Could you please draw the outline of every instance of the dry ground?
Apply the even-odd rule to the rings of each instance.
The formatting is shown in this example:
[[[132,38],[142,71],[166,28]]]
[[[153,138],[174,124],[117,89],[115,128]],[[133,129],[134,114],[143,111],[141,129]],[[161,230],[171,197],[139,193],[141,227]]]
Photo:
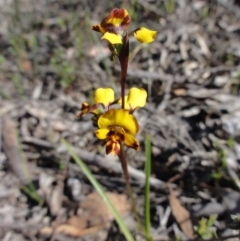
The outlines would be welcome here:
[[[90,116],[76,121],[76,114],[84,101],[92,102],[95,88],[102,86],[111,86],[119,94],[119,68],[117,63],[113,64],[108,58],[109,54],[106,44],[100,40],[100,35],[91,30],[91,25],[100,22],[112,8],[122,6],[122,1],[42,0],[0,0],[0,87],[1,147],[3,151],[0,155],[0,240],[20,241],[25,240],[115,240],[124,240],[110,214],[96,195],[93,188],[73,161],[61,142],[61,138],[65,138],[88,166],[105,189],[125,220],[136,240],[145,240],[136,230],[134,220],[129,212],[124,179],[118,161],[112,157],[105,156],[102,142],[96,140]],[[216,220],[205,231],[202,237],[215,230],[219,236],[235,235],[236,231],[231,229],[231,214],[240,214],[240,43],[240,10],[239,1],[225,0],[198,0],[160,1],[129,0],[124,3],[132,17],[132,30],[139,26],[144,26],[157,30],[158,34],[156,41],[148,46],[139,45],[131,38],[132,55],[128,73],[128,87],[133,86],[143,87],[148,90],[148,105],[136,113],[142,129],[137,137],[141,144],[141,150],[137,153],[128,149],[129,169],[133,188],[137,201],[139,213],[143,216],[145,147],[144,142],[146,132],[152,136],[152,163],[151,196],[152,232],[155,240],[168,240],[180,237],[185,240],[196,239],[198,235],[192,236],[191,226],[202,227],[198,222],[217,213]],[[190,229],[178,220],[189,214],[192,219],[187,221]],[[170,194],[167,184],[171,180],[173,190]]]

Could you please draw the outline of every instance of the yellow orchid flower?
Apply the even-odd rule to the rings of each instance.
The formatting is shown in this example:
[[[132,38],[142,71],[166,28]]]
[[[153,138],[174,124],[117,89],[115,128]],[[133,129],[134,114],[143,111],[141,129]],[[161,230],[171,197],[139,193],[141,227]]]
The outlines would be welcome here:
[[[122,44],[123,34],[124,36],[124,31],[127,30],[131,22],[131,18],[126,9],[122,9],[114,8],[106,18],[105,17],[101,23],[101,24],[94,25],[92,26],[92,30],[99,32],[103,34],[102,39],[107,40],[110,44],[114,45],[118,44]],[[144,43],[149,43],[153,41],[156,37],[157,31],[151,30],[144,27],[141,27],[133,31],[135,37],[139,42]]]
[[[120,142],[124,142],[128,146],[133,149],[138,150],[139,149],[139,145],[138,141],[134,138],[134,134],[135,136],[139,130],[139,126],[137,120],[134,116],[130,114],[128,110],[122,109],[110,109],[99,117],[98,121],[98,125],[99,129],[95,133],[98,138],[102,140],[107,139],[106,148],[106,154],[112,153],[116,156],[120,150]]]

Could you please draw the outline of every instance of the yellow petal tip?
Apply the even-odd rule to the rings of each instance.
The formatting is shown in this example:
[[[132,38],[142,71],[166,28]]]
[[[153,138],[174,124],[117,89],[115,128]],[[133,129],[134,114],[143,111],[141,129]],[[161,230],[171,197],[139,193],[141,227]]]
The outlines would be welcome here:
[[[150,43],[154,41],[156,37],[157,33],[157,31],[151,30],[144,27],[142,27],[138,28],[138,29],[134,31],[134,35],[137,40],[142,43]]]

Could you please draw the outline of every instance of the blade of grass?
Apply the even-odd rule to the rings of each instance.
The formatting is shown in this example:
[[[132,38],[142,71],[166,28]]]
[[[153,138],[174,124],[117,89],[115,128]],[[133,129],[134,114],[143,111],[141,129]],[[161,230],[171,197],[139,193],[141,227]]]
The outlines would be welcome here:
[[[150,136],[148,135],[146,135],[145,144],[145,149],[146,151],[145,156],[146,154],[145,171],[146,178],[145,181],[145,213],[145,227],[147,236],[147,240],[152,240],[151,234],[151,230],[150,211],[150,184],[151,166],[151,143]]]
[[[35,201],[40,205],[42,205],[43,201],[39,195],[37,193],[32,183],[28,184],[30,185],[22,185],[21,183],[20,187],[25,194]]]
[[[118,213],[105,193],[105,192],[101,186],[93,175],[85,164],[76,154],[66,140],[62,139],[62,141],[65,146],[72,157],[77,164],[81,169],[91,183],[99,194],[103,199],[106,204],[110,210],[115,219],[124,235],[127,241],[134,241],[134,239],[129,230],[124,223],[121,217]]]

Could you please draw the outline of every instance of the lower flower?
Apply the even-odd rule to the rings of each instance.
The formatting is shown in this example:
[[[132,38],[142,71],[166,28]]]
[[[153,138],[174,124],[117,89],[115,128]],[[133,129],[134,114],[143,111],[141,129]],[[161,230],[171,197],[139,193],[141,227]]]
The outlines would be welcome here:
[[[122,109],[110,109],[110,110],[101,115],[98,120],[98,125],[99,129],[95,133],[98,138],[102,140],[107,139],[106,148],[106,153],[108,154],[112,152],[116,156],[120,150],[120,142],[124,142],[127,146],[136,150],[140,149],[138,141],[134,138],[134,134],[135,136],[139,130],[139,126],[136,118],[131,114],[130,114],[128,110]]]

